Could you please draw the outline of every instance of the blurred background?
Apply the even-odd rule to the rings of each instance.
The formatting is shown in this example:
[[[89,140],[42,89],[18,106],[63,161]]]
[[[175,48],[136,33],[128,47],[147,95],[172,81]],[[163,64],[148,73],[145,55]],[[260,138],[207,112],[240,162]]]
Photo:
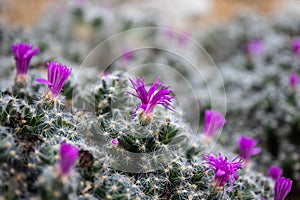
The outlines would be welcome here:
[[[124,14],[128,17],[137,18],[154,17],[163,24],[192,31],[198,28],[208,27],[231,20],[236,14],[246,11],[251,11],[263,16],[267,16],[271,13],[284,12],[287,10],[299,10],[300,6],[299,1],[295,0],[228,0],[224,1],[220,0],[188,0],[184,1],[176,0],[157,0],[151,1],[129,0],[118,0],[104,1],[98,1],[99,6],[104,6],[109,8],[116,12]],[[1,0],[1,17],[8,26],[19,25],[30,27],[35,25],[47,10],[54,6],[63,7],[72,1],[60,0],[27,0],[23,1],[17,0]],[[90,0],[73,0],[74,4],[82,5],[88,2]]]

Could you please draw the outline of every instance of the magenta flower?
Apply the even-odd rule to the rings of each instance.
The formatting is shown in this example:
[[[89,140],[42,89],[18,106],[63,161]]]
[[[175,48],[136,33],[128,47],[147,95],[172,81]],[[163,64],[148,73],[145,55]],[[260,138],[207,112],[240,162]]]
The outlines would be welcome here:
[[[128,93],[140,99],[141,103],[134,111],[132,118],[136,115],[137,110],[141,108],[143,110],[143,114],[147,115],[152,114],[153,110],[156,105],[161,105],[168,109],[172,111],[176,111],[172,108],[171,102],[173,101],[174,97],[175,96],[170,96],[170,93],[174,91],[168,88],[171,86],[163,86],[164,82],[160,82],[161,78],[159,76],[153,84],[149,89],[147,92],[144,82],[144,80],[138,77],[137,76],[136,81],[135,81],[129,78],[130,81],[133,87],[137,94],[132,94],[134,93],[128,92]]]
[[[109,73],[107,72],[103,72],[100,77],[102,79],[106,79],[109,75]]]
[[[275,179],[280,178],[283,172],[281,168],[275,166],[271,166],[268,172],[268,174],[273,180],[277,180]]]
[[[125,49],[122,54],[121,59],[121,60],[123,64],[123,65],[127,65],[133,58],[133,52],[128,49]]]
[[[165,28],[163,32],[165,37],[170,40],[174,37],[174,29],[173,29],[169,27],[168,27],[166,28]]]
[[[245,48],[245,51],[249,54],[255,55],[259,55],[263,53],[264,49],[264,45],[262,41],[257,39],[253,40],[250,41],[250,42],[246,44],[244,48]]]
[[[282,178],[278,178],[275,183],[274,194],[274,200],[284,200],[288,194],[291,190],[292,186],[292,180],[289,179],[284,177],[280,177]]]
[[[250,161],[251,156],[260,153],[261,149],[259,148],[255,148],[255,147],[257,144],[257,140],[244,136],[241,136],[238,141],[238,146],[240,154],[240,157],[245,160],[246,163]]]
[[[203,159],[207,162],[206,163],[210,165],[208,168],[209,170],[213,170],[215,174],[214,177],[214,184],[218,187],[224,187],[224,185],[228,182],[230,182],[230,186],[227,191],[231,191],[233,187],[234,183],[238,178],[237,170],[241,169],[242,167],[242,160],[237,158],[237,157],[232,160],[233,161],[228,161],[227,157],[223,157],[221,153],[219,153],[219,157],[217,157],[211,154],[209,154]]]
[[[38,48],[33,49],[33,46],[28,44],[22,43],[18,43],[13,45],[12,44],[12,49],[16,63],[16,70],[17,68],[16,76],[16,80],[20,82],[26,81],[27,79],[27,75],[29,64],[33,56],[40,52]]]
[[[212,110],[205,110],[205,135],[210,138],[213,137],[218,130],[223,127],[226,121],[222,114],[216,111]]]
[[[294,73],[292,73],[289,78],[290,86],[292,90],[296,90],[299,80],[299,78],[298,74]]]
[[[291,45],[292,50],[294,54],[295,55],[299,55],[300,53],[300,38],[296,38],[292,40]]]
[[[119,143],[117,138],[111,140],[111,145],[115,147],[118,146],[118,142]]]
[[[190,40],[189,35],[188,33],[180,33],[178,40],[179,44],[183,46],[187,44],[189,41]]]
[[[75,146],[73,146],[64,142],[60,144],[60,153],[59,168],[61,175],[68,175],[70,172],[73,165],[74,165],[78,158],[79,151],[77,147]]]
[[[47,63],[48,71],[48,80],[47,80],[41,78],[37,78],[36,81],[40,82],[40,83],[48,85],[48,90],[46,96],[47,97],[54,98],[58,97],[60,93],[65,82],[71,73],[72,70],[71,69],[54,61]]]

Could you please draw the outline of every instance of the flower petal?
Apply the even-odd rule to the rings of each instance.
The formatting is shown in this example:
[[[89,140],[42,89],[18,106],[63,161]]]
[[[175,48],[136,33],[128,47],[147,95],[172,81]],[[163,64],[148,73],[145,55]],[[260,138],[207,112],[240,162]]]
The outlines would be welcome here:
[[[49,86],[54,85],[52,83],[47,80],[41,78],[37,78],[36,81],[42,84],[51,85]]]

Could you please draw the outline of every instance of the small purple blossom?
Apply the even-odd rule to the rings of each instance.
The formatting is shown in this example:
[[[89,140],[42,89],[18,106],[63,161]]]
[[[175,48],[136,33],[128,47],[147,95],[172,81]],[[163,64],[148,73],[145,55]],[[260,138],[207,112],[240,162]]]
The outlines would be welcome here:
[[[123,65],[127,65],[133,58],[133,52],[128,49],[125,49],[122,54],[121,59]]]
[[[100,77],[100,79],[106,79],[109,75],[109,73],[107,72],[103,72]]]
[[[68,175],[70,172],[73,165],[74,165],[78,158],[79,151],[77,147],[66,143],[67,142],[62,142],[60,146],[60,153],[59,168],[61,175]]]
[[[166,28],[165,28],[163,32],[165,37],[170,40],[174,37],[174,29],[173,29],[169,27],[168,27]]]
[[[254,39],[256,40],[251,40],[250,42],[246,44],[244,48],[245,48],[246,53],[254,55],[259,55],[263,53],[264,49],[264,45],[262,41],[263,40]]]
[[[278,178],[275,183],[274,194],[274,200],[284,200],[288,194],[291,190],[292,186],[292,180],[289,179],[284,177],[280,177],[282,178]]]
[[[300,38],[296,38],[292,40],[291,45],[292,50],[294,54],[295,55],[299,55],[300,53]]]
[[[299,80],[299,77],[297,73],[292,73],[289,78],[290,86],[290,87],[292,90],[296,90]]]
[[[283,172],[284,171],[280,168],[275,166],[271,166],[268,172],[268,174],[273,180],[277,180],[275,179],[280,178]]]
[[[186,33],[180,33],[178,40],[179,44],[183,46],[187,44],[189,42],[190,38],[189,34],[185,32]]]
[[[230,186],[228,189],[230,192],[233,187],[234,183],[238,178],[237,170],[241,169],[242,167],[242,160],[237,157],[230,161],[229,162],[227,157],[223,157],[221,153],[219,153],[219,157],[217,157],[211,154],[208,154],[204,159],[209,166],[208,168],[209,170],[213,170],[215,174],[214,179],[214,184],[218,187],[224,187],[224,185],[228,182],[230,182]]]
[[[210,138],[213,137],[218,130],[223,127],[226,122],[226,121],[223,115],[220,113],[216,111],[212,110],[205,110],[205,135]]]
[[[17,80],[23,82],[21,81],[26,80],[29,64],[33,56],[40,52],[38,48],[33,49],[33,46],[28,44],[22,43],[18,43],[13,45],[12,44],[12,49],[16,63],[16,70],[17,68],[16,77]]]
[[[48,71],[48,80],[46,80],[41,78],[37,78],[36,81],[40,83],[48,85],[48,91],[46,95],[47,96],[51,98],[55,98],[59,96],[60,93],[65,82],[71,73],[72,69],[68,68],[65,66],[58,63],[54,61],[47,63]]]
[[[257,146],[258,141],[254,139],[245,136],[241,136],[238,140],[238,146],[241,158],[245,160],[246,163],[249,162],[252,155],[255,155],[261,152],[261,149],[259,148],[255,148],[256,144]]]
[[[115,147],[118,146],[118,142],[119,143],[117,138],[111,140],[111,145]]]
[[[171,102],[173,101],[174,97],[175,96],[170,96],[170,93],[174,91],[170,89],[169,90],[170,86],[163,86],[164,82],[160,82],[161,78],[159,76],[153,84],[149,89],[147,92],[144,81],[142,78],[137,77],[135,81],[129,78],[133,88],[136,92],[136,94],[129,92],[128,93],[140,99],[141,100],[141,104],[135,109],[132,118],[136,115],[137,110],[141,108],[144,112],[147,115],[152,114],[153,110],[156,105],[161,105],[168,109],[172,111],[176,111],[172,108]]]

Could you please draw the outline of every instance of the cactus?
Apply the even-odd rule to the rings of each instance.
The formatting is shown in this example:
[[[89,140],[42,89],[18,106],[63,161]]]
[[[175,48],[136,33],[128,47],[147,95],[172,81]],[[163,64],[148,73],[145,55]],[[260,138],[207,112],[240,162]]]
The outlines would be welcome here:
[[[199,100],[202,107],[201,115],[205,115],[204,132],[193,133],[191,126],[182,116],[171,85],[166,87],[159,77],[154,77],[151,85],[147,85],[141,77],[126,74],[127,63],[163,60],[187,78],[192,75],[173,57],[158,50],[150,50],[140,61],[138,56],[125,53],[123,62],[114,62],[95,82],[93,77],[76,84],[70,68],[78,69],[79,61],[93,44],[85,44],[83,39],[79,41],[75,40],[77,36],[67,31],[52,33],[53,27],[92,26],[93,39],[107,36],[109,20],[99,14],[87,17],[86,7],[94,7],[88,4],[65,13],[65,20],[52,21],[45,23],[44,18],[29,34],[21,31],[15,40],[29,41],[40,49],[40,54],[36,55],[29,64],[26,82],[21,78],[14,82],[15,75],[9,63],[3,59],[0,71],[7,77],[0,81],[0,199],[173,199],[239,200],[284,198],[292,186],[291,180],[279,176],[275,181],[267,176],[267,169],[274,163],[283,169],[283,176],[292,178],[294,190],[299,186],[300,169],[299,146],[299,126],[297,76],[289,77],[293,72],[298,74],[296,55],[297,48],[289,46],[290,36],[281,30],[288,30],[293,37],[300,31],[278,24],[249,28],[251,35],[246,31],[258,18],[239,17],[238,21],[220,32],[225,35],[233,29],[237,39],[227,45],[226,41],[210,46],[209,41],[206,45],[220,65],[229,101],[228,111],[225,117],[218,111],[210,110],[209,99],[204,98]],[[4,28],[3,33],[8,39],[1,45],[0,52],[10,60],[13,56],[7,51],[14,41],[10,38],[13,34]],[[116,26],[119,31],[139,24],[115,15],[120,26]],[[264,34],[267,29],[283,41],[275,46]],[[251,145],[237,145],[237,139],[242,135],[251,136]],[[42,83],[47,84],[47,88],[35,81],[37,77],[45,76],[44,64],[49,68],[49,80],[37,79]],[[150,36],[154,42],[159,43],[161,35],[155,32]],[[185,38],[178,38],[180,45],[189,45]],[[87,66],[82,66],[95,77],[94,69]],[[224,126],[224,131],[219,139],[215,133]],[[279,58],[278,53],[287,55],[283,58]],[[200,85],[196,92],[201,93],[202,89]],[[58,64],[52,60],[59,60],[62,64]],[[12,85],[3,84],[11,80]],[[241,157],[237,157],[239,147]],[[284,196],[278,196],[283,190]],[[238,90],[238,99],[235,95]]]
[[[159,106],[151,110],[151,120],[146,121],[140,114],[134,115],[135,105],[139,104],[138,99],[126,92],[130,90],[130,82],[122,73],[117,71],[102,78],[91,93],[95,109],[92,113],[79,117],[67,109],[63,102],[63,96],[58,96],[59,100],[50,100],[41,93],[33,92],[31,103],[27,103],[27,95],[14,97],[4,92],[1,93],[1,154],[1,189],[3,198],[10,199],[24,199],[34,197],[38,197],[42,199],[54,199],[71,198],[86,199],[187,199],[192,198],[217,199],[230,199],[238,193],[242,197],[253,190],[259,190],[260,185],[247,185],[247,190],[234,184],[231,191],[216,189],[213,185],[213,173],[209,172],[203,158],[206,149],[193,146],[194,150],[190,149],[189,136],[191,132],[186,124],[179,120],[178,113]],[[78,162],[70,172],[59,175],[59,160],[64,159],[59,151],[59,145],[66,140],[79,148]],[[262,195],[272,196],[273,192],[269,187]],[[33,90],[32,82],[27,82],[28,91]],[[9,185],[10,181],[16,181],[21,184]],[[114,146],[111,142],[114,139],[118,139]],[[89,120],[88,125],[81,120]],[[228,181],[221,186],[227,187]],[[87,104],[92,102],[87,99]],[[158,82],[154,84],[162,84]]]
[[[245,133],[249,136],[259,139],[259,146],[263,155],[263,159],[259,156],[254,156],[255,164],[260,166],[260,171],[265,174],[267,170],[272,164],[275,164],[283,169],[283,175],[294,179],[293,191],[296,197],[300,183],[299,174],[299,157],[297,153],[299,150],[299,115],[297,111],[299,107],[298,73],[299,75],[298,46],[299,43],[298,38],[300,32],[296,25],[300,20],[293,20],[290,25],[281,23],[287,18],[282,16],[276,16],[273,21],[269,23],[258,17],[245,15],[234,22],[222,32],[220,28],[216,29],[216,33],[222,33],[222,37],[228,37],[230,33],[236,33],[235,40],[230,40],[231,44],[227,44],[226,40],[220,43],[221,47],[233,45],[232,49],[239,52],[226,52],[227,55],[220,56],[211,51],[211,55],[218,57],[221,73],[222,73],[227,91],[228,98],[232,100],[227,111],[227,118],[229,123],[233,123],[225,127],[225,132],[237,132],[234,130],[250,130]],[[244,51],[245,46],[249,45],[253,40],[259,40],[263,50],[256,54],[249,54]],[[233,146],[235,141],[225,137],[228,134],[224,134],[224,140],[228,146]],[[248,26],[252,26],[256,34],[248,35]],[[258,26],[252,23],[257,20],[262,20]],[[207,45],[213,44],[213,40],[208,40]],[[242,21],[245,28],[239,26]],[[243,103],[234,102],[239,101],[243,98]],[[234,69],[235,77],[231,76]],[[245,82],[239,86],[237,85],[242,82]],[[237,121],[236,115],[240,116]],[[233,129],[226,129],[231,126]],[[238,140],[238,136],[233,135]],[[235,31],[239,28],[239,32]],[[263,34],[267,32],[270,34]]]

